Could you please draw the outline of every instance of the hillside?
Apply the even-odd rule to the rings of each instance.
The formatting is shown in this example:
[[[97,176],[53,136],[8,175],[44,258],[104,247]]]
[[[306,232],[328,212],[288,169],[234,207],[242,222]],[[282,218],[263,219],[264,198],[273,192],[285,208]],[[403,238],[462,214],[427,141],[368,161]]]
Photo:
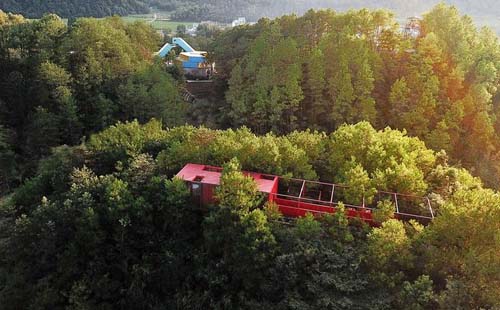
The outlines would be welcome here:
[[[288,13],[296,13],[301,14],[311,8],[331,8],[336,10],[343,11],[350,9],[369,8],[386,8],[401,14],[408,15],[420,14],[430,9],[435,5],[442,2],[456,6],[465,13],[475,15],[497,15],[500,11],[494,0],[473,1],[469,0],[449,0],[443,1],[435,0],[425,1],[411,0],[407,1],[395,0],[383,0],[379,1],[369,0],[355,0],[351,1],[347,0],[294,0],[290,1],[280,0],[275,1],[223,0],[202,1],[198,0],[183,1],[169,0],[152,0],[151,5],[167,9],[192,8],[193,12],[195,7],[204,7],[213,10],[213,12],[222,11],[243,15],[247,15],[247,17],[253,19],[265,16],[270,17],[279,16]],[[210,19],[210,13],[205,13]],[[227,14],[226,14],[227,19],[232,17]]]
[[[413,36],[402,33],[392,12],[366,9],[341,13],[330,10],[309,11],[302,16],[287,15],[225,30],[199,27],[196,37],[184,37],[193,47],[206,49],[217,64],[212,91],[186,103],[184,70],[153,56],[162,40],[151,25],[118,17],[76,19],[70,25],[53,13],[33,20],[0,11],[0,254],[0,310],[37,309],[264,309],[336,309],[397,310],[500,309],[500,192],[500,40],[492,31],[480,30],[454,7],[440,4],[422,16],[421,32]],[[271,179],[263,174],[282,176],[271,192],[261,189]],[[189,162],[200,164],[196,174],[179,174]]]
[[[379,9],[384,8],[392,11],[402,18],[416,15],[420,15],[429,10],[435,5],[442,2],[456,6],[462,12],[471,16],[481,25],[490,26],[500,31],[500,25],[498,17],[500,13],[500,8],[494,0],[473,1],[469,0],[448,0],[444,1],[434,0],[425,1],[411,0],[406,1],[396,0],[383,0],[379,1],[369,0],[295,0],[289,1],[285,0],[267,1],[259,0],[255,1],[247,0],[213,0],[209,1],[193,0],[186,1],[168,0],[154,0],[149,3],[155,9],[173,11],[172,18],[180,20],[214,20],[224,22],[229,22],[237,16],[244,16],[251,21],[256,21],[262,17],[268,17],[272,18],[291,13],[301,15],[310,9],[322,9],[329,8],[338,11],[366,8]]]
[[[448,0],[444,1],[434,0],[425,1],[411,0],[406,1],[396,0],[383,0],[379,1],[371,0],[278,0],[274,1],[258,0],[211,0],[207,1],[197,0],[111,0],[97,1],[75,0],[64,1],[60,0],[39,1],[31,0],[0,0],[0,10],[16,13],[32,18],[38,18],[47,13],[55,13],[62,17],[72,17],[87,16],[100,17],[114,15],[125,15],[147,13],[151,8],[164,12],[169,12],[173,20],[184,21],[193,21],[212,20],[222,22],[230,22],[238,16],[244,16],[250,21],[256,21],[263,17],[273,18],[286,14],[294,13],[300,15],[311,9],[322,9],[329,8],[338,11],[345,11],[351,9],[369,8],[376,9],[384,8],[393,11],[401,18],[422,14],[441,2],[454,5],[464,13],[472,16],[479,25],[492,27],[500,34],[500,8],[495,0],[483,0],[479,1],[465,0]]]
[[[465,170],[444,165],[442,155],[427,149],[423,143],[396,130],[377,131],[366,122],[341,127],[331,134],[303,131],[284,136],[252,134],[248,129],[216,130],[186,126],[163,130],[160,122],[154,120],[144,125],[133,122],[118,124],[92,136],[85,145],[57,148],[42,164],[36,176],[15,192],[8,207],[0,208],[0,303],[8,310],[39,308],[52,309],[331,309],[496,309],[500,304],[499,252],[500,246],[494,237],[499,228],[500,197],[485,188]],[[354,198],[370,191],[372,185],[415,193],[433,192],[433,201],[440,214],[429,226],[396,220],[382,206],[378,211],[381,227],[371,228],[338,212],[315,220],[311,215],[296,220],[295,225],[285,225],[274,204],[262,205],[255,180],[240,173],[241,169],[313,179],[329,171],[324,180],[345,180],[354,186],[348,195]],[[182,181],[171,177],[190,161],[224,166],[220,186],[215,193],[219,201],[213,206],[200,208]]]
[[[55,13],[62,17],[73,17],[88,16],[101,17],[113,15],[123,15],[144,13],[148,11],[147,5],[143,2],[135,0],[106,0],[98,1],[76,0],[50,0],[46,1],[28,0],[0,0],[0,10],[21,14],[30,18],[38,18],[47,13]]]

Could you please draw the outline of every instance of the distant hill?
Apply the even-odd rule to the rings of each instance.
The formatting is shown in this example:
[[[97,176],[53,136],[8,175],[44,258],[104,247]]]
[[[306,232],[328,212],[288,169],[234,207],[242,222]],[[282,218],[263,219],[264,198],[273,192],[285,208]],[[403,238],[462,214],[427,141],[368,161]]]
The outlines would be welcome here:
[[[4,11],[18,13],[30,18],[38,18],[47,13],[55,13],[62,17],[74,17],[89,16],[100,17],[112,15],[123,15],[144,13],[148,12],[148,5],[142,1],[132,0],[98,0],[100,1],[85,0],[0,0],[0,9]]]
[[[467,14],[474,18],[477,24],[490,26],[500,33],[500,7],[495,0],[390,0],[235,0],[99,0],[0,0],[0,9],[4,11],[19,13],[27,17],[36,18],[46,13],[55,13],[63,17],[72,17],[89,16],[102,17],[116,14],[121,15],[138,14],[148,12],[150,7],[157,10],[170,12],[171,18],[180,21],[195,21],[210,20],[222,22],[230,22],[237,17],[244,16],[249,21],[256,21],[264,16],[272,18],[286,14],[295,13],[300,15],[311,8],[316,9],[330,8],[339,11],[364,8],[384,8],[392,10],[401,18],[422,14],[440,2],[455,5],[462,13]]]
[[[311,8],[316,9],[330,8],[340,12],[350,9],[371,8],[384,8],[392,10],[400,17],[407,17],[421,14],[429,10],[438,3],[443,2],[456,6],[461,12],[474,18],[478,25],[487,25],[496,29],[500,34],[500,7],[497,0],[410,0],[275,0],[271,1],[267,0],[186,0],[182,1],[176,0],[150,0],[149,4],[153,7],[160,10],[173,11],[172,18],[179,20],[213,20],[223,22],[228,22],[241,15],[251,21],[255,21],[262,17],[268,17],[272,18],[286,14],[293,13],[300,15]]]
[[[372,8],[386,8],[394,11],[399,14],[410,15],[417,15],[429,10],[438,3],[442,2],[453,5],[460,9],[463,13],[471,15],[493,15],[500,16],[500,7],[497,0],[428,0],[424,1],[420,0],[296,0],[286,1],[289,5],[283,7],[283,0],[269,2],[269,8],[265,11],[272,14],[276,13],[281,16],[285,11],[292,12],[302,12],[310,8],[332,8],[338,10],[357,9],[365,7]],[[247,0],[246,2],[253,2]]]

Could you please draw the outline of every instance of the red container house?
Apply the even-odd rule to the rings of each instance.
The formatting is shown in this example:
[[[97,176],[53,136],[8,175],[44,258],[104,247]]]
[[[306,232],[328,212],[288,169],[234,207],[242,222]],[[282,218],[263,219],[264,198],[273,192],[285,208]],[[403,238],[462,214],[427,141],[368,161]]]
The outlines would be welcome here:
[[[259,191],[265,195],[267,200],[276,203],[282,214],[286,217],[300,217],[310,213],[316,216],[334,213],[339,203],[343,202],[348,217],[360,218],[369,223],[373,223],[373,213],[379,201],[390,201],[394,208],[395,217],[402,220],[414,219],[425,224],[431,221],[435,216],[428,197],[423,197],[383,191],[378,191],[370,204],[365,204],[364,198],[362,204],[350,203],[346,197],[345,191],[348,187],[343,185],[297,179],[284,178],[277,176],[252,172],[243,172],[246,176],[251,176],[257,184]],[[194,200],[201,205],[215,204],[214,191],[219,184],[223,168],[199,164],[187,164],[176,176],[184,180],[187,184]]]

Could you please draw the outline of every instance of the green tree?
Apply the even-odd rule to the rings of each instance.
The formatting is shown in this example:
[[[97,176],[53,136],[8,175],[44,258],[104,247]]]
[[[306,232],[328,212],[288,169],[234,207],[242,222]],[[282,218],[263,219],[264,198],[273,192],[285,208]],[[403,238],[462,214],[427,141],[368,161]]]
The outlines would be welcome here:
[[[184,35],[185,35],[186,31],[186,26],[183,24],[179,24],[176,29],[177,33],[177,35],[181,36]]]
[[[63,63],[71,63],[70,72],[73,77],[75,93],[78,104],[78,110],[81,115],[86,130],[100,129],[113,123],[116,107],[113,102],[119,92],[119,88],[125,77],[133,74],[145,61],[143,56],[144,46],[144,40],[133,42],[132,38],[137,36],[132,32],[128,32],[124,22],[113,18],[101,20],[86,18],[77,20],[62,43]]]
[[[445,307],[468,307],[473,308],[482,307],[486,308],[498,306],[500,302],[498,288],[500,264],[499,257],[495,254],[499,252],[498,234],[499,228],[498,217],[500,212],[498,195],[487,189],[464,190],[456,191],[452,197],[440,210],[440,215],[429,227],[425,236],[426,242],[424,254],[427,259],[427,263],[429,274],[434,276],[437,283],[443,285],[447,282],[447,290],[443,292],[443,301],[449,304]],[[461,290],[463,297],[454,299]]]
[[[144,152],[148,144],[152,144],[156,142],[160,142],[166,136],[166,132],[162,130],[162,123],[154,119],[143,125],[140,125],[137,120],[125,123],[118,123],[101,132],[90,137],[88,143],[88,149],[94,153],[99,159],[101,166],[113,169],[118,161],[125,161]]]
[[[149,66],[131,75],[125,83],[118,88],[118,103],[120,106],[119,118],[123,121],[137,119],[142,123],[146,122],[153,118],[160,120],[167,126],[171,127],[184,123],[186,107],[184,102],[181,98],[176,85],[172,78],[162,70],[162,67],[157,63],[153,66]]]
[[[32,115],[31,118],[30,124],[26,131],[26,152],[33,158],[39,158],[48,155],[50,152],[50,148],[60,145],[61,139],[58,123],[59,120],[55,114],[42,107],[38,107]]]
[[[275,132],[286,132],[296,128],[296,111],[303,98],[303,94],[301,86],[302,72],[298,62],[298,48],[296,42],[290,38],[283,38],[278,26],[273,26],[256,38],[252,45],[249,53],[234,70],[228,83],[230,87],[226,95],[228,101],[231,107],[231,116],[234,124],[241,124],[240,117],[244,122],[246,120],[245,124],[260,134],[271,130]]]
[[[363,120],[374,122],[376,117],[375,102],[372,96],[374,88],[374,76],[376,68],[375,64],[376,56],[369,46],[368,42],[355,36],[352,29],[347,27],[339,31],[330,33],[329,36],[324,38],[320,46],[325,56],[325,68],[327,84],[327,100],[330,104],[327,110],[329,114],[328,125],[327,129],[332,130],[338,127],[344,123],[355,123]]]
[[[446,91],[447,97],[455,102],[449,107],[449,111],[441,112],[441,115],[446,115],[444,124],[440,123],[436,133],[430,136],[433,146],[436,145],[436,141],[440,136],[453,143],[451,155],[453,159],[462,161],[466,167],[473,168],[475,175],[481,175],[486,182],[492,185],[498,183],[497,168],[495,161],[498,146],[493,142],[498,134],[494,128],[495,111],[492,114],[493,100],[498,93],[499,77],[499,46],[498,38],[487,29],[477,30],[469,16],[461,16],[456,7],[440,4],[424,16],[423,26],[425,32],[432,36],[435,45],[442,47],[443,52],[441,57],[450,59],[447,66],[440,65],[441,71],[448,72],[441,80],[441,89]],[[449,140],[446,135],[450,136]]]
[[[265,273],[271,262],[276,242],[268,224],[266,216],[262,210],[254,209],[260,202],[255,181],[251,177],[245,176],[239,171],[239,162],[234,158],[224,166],[219,187],[216,194],[219,206],[204,220],[204,230],[206,253],[208,261],[204,268],[204,275],[201,280],[206,282],[207,290],[212,300],[204,306],[215,307],[240,307],[252,299],[256,300],[260,299],[261,284],[265,277]]]
[[[348,186],[344,194],[345,202],[346,203],[358,206],[363,206],[371,204],[373,198],[376,193],[376,189],[370,184],[372,183],[368,174],[364,169],[359,163],[354,165],[354,162],[352,167],[346,171],[343,177],[343,183]]]
[[[393,107],[392,119],[396,127],[402,129],[406,129],[410,134],[423,137],[433,128],[437,114],[436,111],[438,104],[439,80],[433,71],[432,60],[428,60],[424,50],[419,53],[413,54],[410,62],[407,76],[400,80],[396,81],[392,87],[389,99]],[[422,43],[422,47],[426,42]]]
[[[219,204],[224,207],[230,208],[235,212],[240,212],[244,214],[248,213],[252,210],[257,207],[260,199],[259,198],[257,186],[252,177],[242,175],[240,165],[237,159],[233,158],[231,161],[224,165],[224,169],[221,175],[220,181],[220,185],[217,189],[215,197],[217,198]]]
[[[368,234],[369,254],[369,259],[370,263],[376,264],[375,270],[382,273],[385,272],[390,274],[393,273],[396,275],[402,276],[404,268],[405,269],[411,268],[412,263],[411,240],[408,236],[402,222],[394,219],[390,219],[382,224],[380,228],[375,228]],[[388,283],[393,288],[396,283]],[[398,269],[394,267],[398,265]]]
[[[12,185],[17,178],[17,170],[15,158],[15,153],[11,144],[10,143],[10,138],[9,131],[2,126],[0,126],[0,181],[0,193],[4,193],[10,191]]]
[[[360,233],[355,227],[347,228],[340,219],[344,214],[335,215],[339,221],[325,218],[318,221],[310,215],[297,220],[296,226],[291,228],[281,226],[274,229],[279,248],[271,274],[270,283],[265,296],[269,296],[268,308],[294,308],[309,309],[332,308],[340,309],[359,308],[382,308],[387,305],[387,299],[386,290],[381,289],[368,280],[368,274],[360,262],[361,247],[354,246],[352,235]],[[345,238],[345,233],[349,233],[352,238]],[[362,242],[360,238],[354,242]]]
[[[303,86],[304,94],[304,101],[300,109],[300,113],[308,116],[300,118],[303,123],[300,127],[317,128],[324,128],[326,120],[324,115],[327,111],[324,99],[325,85],[325,73],[324,64],[325,62],[323,53],[318,49],[314,49],[309,56],[304,76]]]
[[[352,180],[352,182],[361,182],[368,193],[373,193],[372,188],[397,192],[423,194],[427,188],[425,178],[431,171],[436,159],[434,153],[426,148],[423,142],[415,138],[406,137],[405,133],[387,128],[382,131],[376,131],[367,121],[353,125],[344,125],[331,135],[329,144],[327,148],[329,165],[325,167],[325,176],[330,180],[341,182]],[[349,171],[358,165],[356,174]],[[368,174],[371,184],[366,178]]]
[[[403,285],[403,289],[401,290],[400,297],[401,299],[397,301],[398,307],[408,309],[416,310],[425,309],[436,308],[436,297],[433,291],[433,281],[426,275],[418,277],[414,282],[405,281]]]
[[[39,73],[38,71],[40,81],[38,98],[42,101],[45,107],[57,115],[58,119],[57,126],[58,126],[62,142],[73,145],[77,143],[81,134],[82,126],[79,119],[75,100],[72,93],[71,86],[72,81],[71,76],[66,70],[56,64],[49,62],[45,62],[40,65]]]

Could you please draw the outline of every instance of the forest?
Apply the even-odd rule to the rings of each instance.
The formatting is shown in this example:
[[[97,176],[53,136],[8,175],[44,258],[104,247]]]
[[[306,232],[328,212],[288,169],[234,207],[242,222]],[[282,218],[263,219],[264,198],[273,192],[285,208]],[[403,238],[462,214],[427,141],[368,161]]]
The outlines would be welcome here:
[[[285,133],[298,129],[313,129],[330,132],[344,123],[355,123],[366,119],[378,129],[388,127],[404,130],[410,135],[419,137],[430,149],[446,151],[453,163],[463,166],[490,186],[497,187],[500,182],[500,93],[498,88],[500,79],[500,49],[498,37],[487,28],[477,29],[469,17],[460,15],[455,8],[439,5],[423,17],[421,35],[415,39],[402,34],[391,12],[361,10],[340,14],[330,11],[310,11],[301,17],[285,16],[272,21],[264,19],[254,26],[236,28],[223,33],[214,41],[214,57],[217,64],[219,84],[225,97],[215,99],[212,103],[221,113],[204,113],[219,116],[215,121],[230,127],[246,125],[260,135],[267,132]]]
[[[375,8],[386,8],[392,10],[398,17],[403,19],[412,16],[419,16],[433,7],[443,1],[435,0],[420,1],[416,0],[405,1],[399,0],[303,0],[277,0],[273,1],[257,0],[213,0],[209,1],[193,0],[186,1],[172,0],[152,0],[149,5],[155,9],[172,12],[172,18],[180,20],[213,20],[221,22],[230,22],[237,17],[244,16],[250,21],[256,21],[263,17],[273,18],[292,13],[302,15],[310,9],[333,9],[337,11],[347,11],[351,9]],[[495,0],[483,0],[479,1],[469,0],[446,0],[445,3],[455,6],[461,10],[474,17],[476,21],[481,22],[485,19],[489,21],[495,21],[500,13],[500,9]],[[492,25],[499,31],[499,25]]]
[[[289,15],[223,31],[200,28],[196,39],[186,39],[196,47],[205,46],[218,66],[212,93],[191,103],[183,102],[183,74],[153,56],[162,40],[150,26],[140,22],[129,24],[116,17],[102,19],[79,18],[68,25],[53,13],[29,22],[24,16],[0,12],[0,287],[1,309],[494,309],[500,307],[500,118],[500,42],[492,30],[476,27],[470,17],[463,15],[454,7],[440,4],[424,15],[418,37],[404,35],[390,11],[363,9],[341,13],[330,10],[308,11],[303,16]],[[342,203],[335,214],[315,218],[311,215],[287,222],[273,203],[262,205],[255,181],[241,171],[252,171],[349,185],[346,197],[369,198],[376,189],[428,196],[438,215],[429,225],[396,219],[392,210],[379,206],[375,228],[356,218],[347,218]],[[187,163],[200,163],[223,167],[216,204],[203,208],[193,202],[184,183],[173,176]]]
[[[337,11],[346,11],[352,9],[373,8],[385,8],[391,10],[401,19],[413,16],[419,16],[439,3],[439,0],[429,0],[425,1],[413,0],[307,0],[277,0],[273,1],[259,0],[161,0],[115,0],[95,1],[73,0],[66,1],[56,0],[41,1],[29,0],[0,0],[0,10],[20,14],[29,18],[39,18],[48,13],[54,13],[64,18],[87,17],[103,17],[115,15],[125,16],[132,14],[144,14],[154,12],[160,12],[169,16],[174,20],[199,22],[209,20],[225,23],[229,23],[237,17],[243,16],[249,21],[256,21],[263,17],[274,18],[286,14],[295,14],[302,15],[310,9],[333,9]],[[500,13],[496,0],[446,0],[445,3],[453,5],[473,17],[476,22],[493,27],[500,34],[500,24],[497,17]]]
[[[86,17],[104,17],[114,15],[124,15],[145,13],[149,12],[149,7],[144,1],[132,0],[103,0],[97,1],[75,0],[46,0],[42,1],[30,0],[0,0],[0,10],[20,14],[28,18],[39,18],[48,13],[53,13],[65,18]]]

